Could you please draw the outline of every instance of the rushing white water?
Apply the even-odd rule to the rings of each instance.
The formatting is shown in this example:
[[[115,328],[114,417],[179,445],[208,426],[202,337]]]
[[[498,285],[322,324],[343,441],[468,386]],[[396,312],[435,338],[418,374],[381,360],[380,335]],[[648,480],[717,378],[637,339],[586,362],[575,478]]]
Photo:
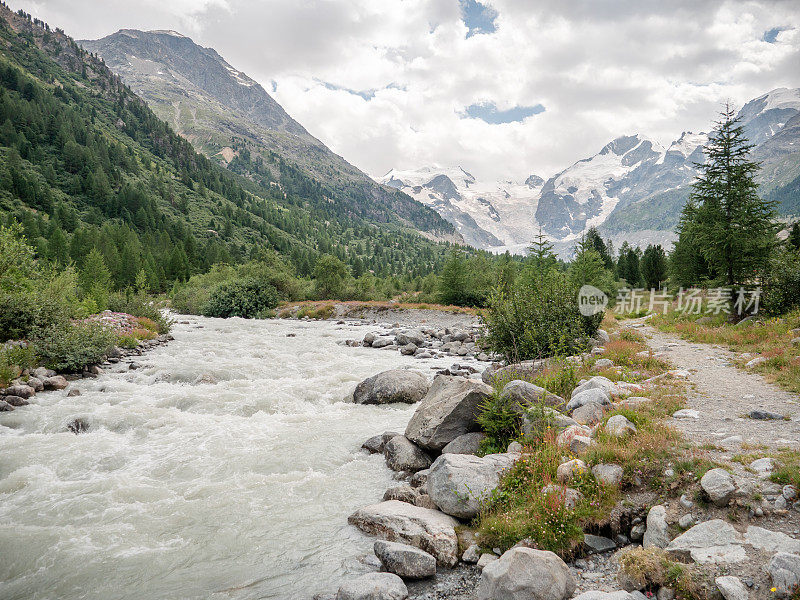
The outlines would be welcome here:
[[[430,374],[432,365],[447,363],[403,357],[397,352],[345,347],[336,342],[361,336],[374,328],[325,322],[218,320],[196,318],[174,329],[175,340],[139,358],[141,370],[116,372],[74,383],[83,395],[69,398],[64,391],[38,394],[30,406],[0,414],[0,598],[68,598],[111,599],[190,598],[309,598],[316,592],[334,589],[341,575],[361,569],[358,558],[369,552],[373,541],[346,524],[346,517],[358,507],[378,500],[392,479],[381,458],[358,450],[365,438],[388,429],[403,430],[414,409],[408,406],[357,406],[346,399],[359,380],[391,367],[408,366]],[[75,436],[66,425],[79,416],[91,425],[88,431]]]

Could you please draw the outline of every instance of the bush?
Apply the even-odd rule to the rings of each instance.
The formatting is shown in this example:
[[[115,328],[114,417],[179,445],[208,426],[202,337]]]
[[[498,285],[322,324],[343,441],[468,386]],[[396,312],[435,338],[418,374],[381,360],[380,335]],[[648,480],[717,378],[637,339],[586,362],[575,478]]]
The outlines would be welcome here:
[[[266,316],[268,312],[276,307],[278,303],[278,294],[276,289],[268,283],[252,279],[246,279],[238,281],[222,283],[212,291],[201,312],[204,316],[225,318],[229,317],[256,318]]]
[[[126,313],[136,317],[140,317],[139,322],[148,324],[144,327],[158,334],[168,333],[171,327],[171,323],[162,313],[159,307],[151,300],[141,293],[133,293],[129,290],[126,292],[120,292],[112,294],[109,298],[109,309],[114,312]]]
[[[528,269],[518,277],[509,291],[497,290],[490,296],[489,307],[482,316],[487,328],[485,343],[488,348],[505,356],[508,361],[512,362],[556,355],[568,355],[584,349],[588,338],[596,332],[602,319],[602,313],[591,317],[580,315],[578,304],[578,286],[565,274],[552,269],[543,273]]]
[[[86,322],[77,322],[50,326],[36,332],[33,342],[38,356],[44,365],[57,371],[78,372],[85,366],[102,362],[116,341],[116,335],[107,327],[98,323]]]
[[[762,293],[763,310],[770,315],[781,315],[800,306],[800,251],[792,249],[787,249],[776,253],[770,261],[764,279]]]

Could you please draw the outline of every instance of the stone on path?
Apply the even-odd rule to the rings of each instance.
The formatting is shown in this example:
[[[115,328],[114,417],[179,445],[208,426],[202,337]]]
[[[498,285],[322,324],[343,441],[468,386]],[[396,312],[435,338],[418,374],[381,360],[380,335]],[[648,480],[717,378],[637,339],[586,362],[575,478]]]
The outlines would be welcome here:
[[[715,582],[718,588],[725,600],[748,600],[749,596],[747,589],[738,577],[732,576],[723,576],[715,578]]]
[[[700,415],[698,410],[692,409],[681,409],[673,413],[672,417],[678,419],[698,419]]]
[[[669,545],[670,541],[666,519],[666,508],[662,505],[657,505],[650,508],[646,521],[646,528],[643,539],[643,547],[648,548],[652,547],[665,548]]]
[[[705,473],[700,482],[702,489],[706,493],[713,504],[719,507],[726,507],[736,491],[736,487],[732,475],[724,469],[720,468],[714,468]]]

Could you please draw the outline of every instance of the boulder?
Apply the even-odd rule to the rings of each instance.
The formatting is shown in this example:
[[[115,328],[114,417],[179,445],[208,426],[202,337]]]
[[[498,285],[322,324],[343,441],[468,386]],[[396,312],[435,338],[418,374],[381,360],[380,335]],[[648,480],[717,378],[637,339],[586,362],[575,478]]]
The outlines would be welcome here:
[[[587,465],[581,459],[573,459],[558,465],[556,474],[557,480],[561,483],[569,483],[573,478],[581,476],[588,471]]]
[[[468,547],[463,554],[461,558],[462,562],[470,564],[476,564],[480,557],[480,548],[476,543],[472,543]]]
[[[366,533],[375,535],[382,539],[406,543],[421,549],[435,557],[438,564],[451,567],[458,562],[458,540],[455,529],[459,524],[457,520],[439,511],[420,507],[395,500],[391,500],[361,508],[348,518],[348,522]]]
[[[417,345],[411,344],[406,344],[400,348],[400,353],[405,356],[411,356],[415,354],[418,349]]]
[[[394,471],[408,471],[413,472],[428,468],[431,464],[431,459],[429,455],[404,436],[395,436],[385,445],[384,454],[387,466]]]
[[[494,389],[487,385],[461,377],[439,375],[434,380],[432,385],[409,422],[405,433],[406,437],[423,448],[430,450],[439,450],[459,436],[479,429],[476,420],[480,405],[492,395]]]
[[[412,344],[418,347],[423,345],[425,342],[425,335],[421,332],[417,330],[410,330],[412,331],[401,332],[397,334],[395,340],[398,345],[401,346]]]
[[[610,336],[606,331],[602,329],[598,329],[595,334],[594,338],[602,344],[606,344],[610,342]]]
[[[415,488],[425,488],[427,485],[427,478],[429,473],[429,469],[423,469],[413,474],[410,480],[411,486]]]
[[[595,370],[601,370],[615,366],[612,360],[606,358],[602,358],[595,361],[593,368]]]
[[[669,545],[670,541],[666,519],[666,508],[662,505],[657,505],[650,508],[646,521],[646,528],[643,539],[643,547],[648,548],[652,547],[665,548]]]
[[[590,388],[572,396],[572,398],[566,405],[566,410],[570,412],[588,403],[595,403],[601,405],[606,405],[610,404],[610,397],[607,391],[601,388]]]
[[[767,570],[771,578],[773,585],[776,589],[775,594],[779,597],[790,597],[800,583],[800,555],[781,552],[774,554],[767,567]]]
[[[29,399],[35,395],[35,389],[29,385],[23,384],[19,384],[17,385],[12,385],[5,389],[6,390],[2,393],[7,396],[16,396],[25,399]]]
[[[585,534],[584,537],[584,544],[589,554],[607,552],[616,549],[617,545],[614,541],[608,538],[600,536]]]
[[[369,573],[347,581],[339,589],[335,600],[406,600],[408,596],[408,590],[400,577],[391,573]]]
[[[492,562],[496,561],[499,557],[495,554],[491,553],[484,553],[480,555],[480,556],[477,562],[478,569],[483,570],[486,566]]]
[[[577,395],[587,390],[594,389],[606,390],[608,397],[615,388],[615,383],[606,377],[600,376],[593,376],[588,380],[575,387],[570,397],[573,398]]]
[[[630,433],[636,433],[637,430],[634,424],[623,415],[615,415],[610,417],[606,423],[605,430],[611,435],[617,437],[622,437]]]
[[[429,383],[426,377],[420,373],[413,371],[401,369],[395,369],[382,372],[363,381],[356,387],[353,397],[355,403],[360,404],[413,403],[417,402],[423,398],[429,389]]]
[[[34,377],[29,377],[28,382],[27,380],[27,385],[34,389],[35,392],[39,392],[44,390],[44,386],[42,381],[38,378]]]
[[[377,435],[369,438],[362,444],[361,448],[367,450],[371,454],[382,453],[384,448],[384,444],[383,439],[381,435]]]
[[[385,337],[378,337],[372,342],[371,347],[374,348],[383,348],[391,346],[394,346],[394,342],[391,338]]]
[[[362,345],[366,347],[370,347],[376,339],[376,335],[374,333],[370,332],[364,336],[364,337],[362,341]]]
[[[572,425],[557,435],[556,440],[556,445],[572,448],[573,442],[576,438],[585,438],[590,440],[591,431],[588,427],[581,425]]]
[[[505,385],[502,390],[501,396],[501,400],[505,401],[510,408],[522,415],[530,406],[544,405],[553,408],[563,407],[566,404],[564,399],[556,395],[551,393],[545,389],[523,380],[514,380]]]
[[[14,407],[10,404],[4,400],[0,400],[0,412],[6,412],[13,411]]]
[[[18,407],[25,406],[31,404],[27,400],[21,397],[13,395],[3,396],[3,400],[8,404],[14,407]]]
[[[476,516],[480,510],[481,505],[498,485],[501,473],[512,466],[518,458],[518,454],[491,454],[482,458],[464,454],[442,454],[431,466],[427,483],[428,494],[437,506],[445,513],[463,519],[470,519]]]
[[[575,409],[572,413],[572,418],[578,423],[584,425],[593,425],[601,421],[604,414],[602,406],[599,404],[594,402],[590,402]]]
[[[409,545],[381,540],[377,540],[374,545],[374,552],[380,561],[385,570],[406,579],[420,579],[434,576],[436,572],[436,560],[431,554]]]
[[[487,565],[483,570],[477,592],[477,600],[565,600],[571,597],[575,590],[576,584],[566,564],[555,553],[523,547],[516,547],[507,551],[497,560]]]
[[[720,519],[715,519],[699,523],[670,542],[666,548],[667,552],[679,560],[686,560],[690,558],[699,563],[737,563],[743,561],[746,557],[742,537],[729,523]]]
[[[39,367],[34,369],[33,373],[35,377],[42,381],[43,381],[56,375],[55,371],[43,367]]]
[[[482,432],[471,432],[459,436],[442,448],[442,454],[477,454],[481,441],[486,438],[486,434]]]
[[[700,485],[713,504],[719,507],[723,507],[727,505],[735,493],[736,489],[733,477],[729,472],[721,468],[715,468],[706,472],[700,480]]]
[[[596,480],[601,484],[614,487],[618,487],[622,481],[624,472],[621,466],[614,464],[598,464],[592,468],[592,472]]]
[[[68,386],[68,382],[64,376],[58,375],[54,375],[54,376],[44,379],[43,383],[46,390],[60,390],[64,389]]]
[[[420,494],[418,489],[406,484],[395,486],[387,489],[383,496],[383,501],[396,500],[416,505],[418,504],[418,498]]]
[[[715,582],[720,592],[725,600],[748,600],[749,596],[747,589],[739,578],[734,576],[723,576],[719,577],[716,577]]]

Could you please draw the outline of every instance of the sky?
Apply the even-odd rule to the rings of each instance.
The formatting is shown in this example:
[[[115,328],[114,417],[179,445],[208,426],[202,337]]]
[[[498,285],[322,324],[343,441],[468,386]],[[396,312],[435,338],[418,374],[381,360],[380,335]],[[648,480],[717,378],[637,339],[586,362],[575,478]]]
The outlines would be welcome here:
[[[684,131],[706,131],[724,101],[740,105],[777,87],[800,87],[800,1],[784,0],[366,0],[6,0],[14,10],[21,8],[78,39],[103,37],[122,28],[175,30],[217,50],[229,63],[258,81],[293,117],[336,152],[375,178],[392,169],[461,165],[481,180],[522,180],[532,173],[547,177],[600,150],[609,140],[640,132],[666,146]]]

